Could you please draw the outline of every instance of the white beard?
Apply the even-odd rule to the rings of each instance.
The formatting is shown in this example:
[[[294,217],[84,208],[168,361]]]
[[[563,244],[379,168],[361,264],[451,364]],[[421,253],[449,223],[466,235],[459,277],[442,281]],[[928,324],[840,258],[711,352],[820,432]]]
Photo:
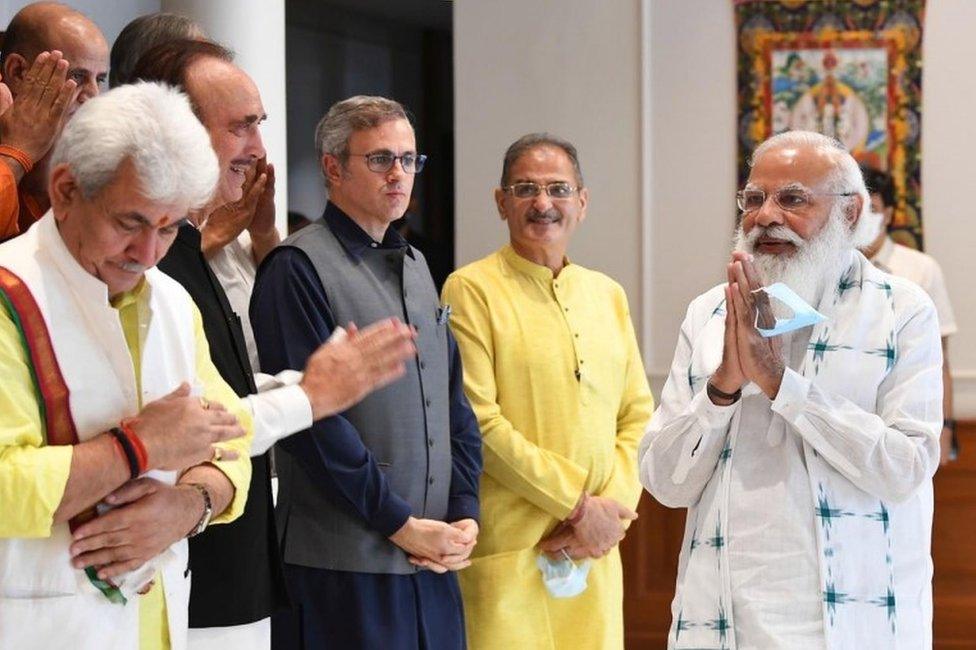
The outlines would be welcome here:
[[[765,285],[781,282],[787,285],[810,305],[816,307],[823,295],[825,288],[838,280],[849,264],[853,243],[852,234],[844,219],[843,209],[834,209],[820,232],[809,240],[805,240],[785,225],[777,225],[766,228],[756,226],[747,235],[743,233],[741,222],[735,234],[733,249],[753,255],[755,267],[759,272]],[[756,240],[764,234],[768,237],[789,241],[796,246],[796,251],[788,256],[759,253],[755,250]],[[774,300],[774,312],[783,311],[775,308]],[[780,318],[784,314],[776,313]]]

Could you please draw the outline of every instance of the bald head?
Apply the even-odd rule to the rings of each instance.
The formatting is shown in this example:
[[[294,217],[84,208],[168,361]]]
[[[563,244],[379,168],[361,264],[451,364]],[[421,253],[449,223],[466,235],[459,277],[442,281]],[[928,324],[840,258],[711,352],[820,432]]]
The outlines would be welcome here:
[[[249,75],[230,61],[207,56],[195,59],[186,69],[184,87],[196,109],[197,115],[208,131],[221,168],[221,177],[218,187],[218,197],[223,203],[239,200],[242,194],[241,188],[247,170],[265,155],[259,126],[266,116],[258,89]]]
[[[81,13],[63,4],[51,2],[38,2],[26,6],[17,13],[8,25],[0,59],[3,79],[9,86],[14,97],[19,93],[24,77],[37,55],[44,51],[60,50],[69,64],[68,79],[74,79],[78,86],[75,105],[69,111],[69,116],[81,103],[98,94],[108,74],[108,45],[98,26]]]

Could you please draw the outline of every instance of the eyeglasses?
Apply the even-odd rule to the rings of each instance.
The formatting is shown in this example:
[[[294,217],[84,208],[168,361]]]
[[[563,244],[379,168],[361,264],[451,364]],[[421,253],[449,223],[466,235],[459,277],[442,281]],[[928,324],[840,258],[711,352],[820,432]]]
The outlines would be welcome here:
[[[392,152],[384,151],[365,154],[348,154],[354,157],[364,157],[369,170],[378,173],[384,173],[392,169],[397,160],[399,160],[402,168],[405,173],[414,174],[420,173],[423,169],[428,156],[423,154],[407,153],[400,156],[395,156]]]
[[[549,197],[553,199],[566,199],[571,197],[579,188],[564,182],[554,182],[543,186],[533,182],[520,182],[501,188],[506,192],[510,193],[515,197],[521,199],[535,198],[544,190]]]
[[[854,196],[856,192],[843,192],[839,193],[823,192],[810,192],[801,188],[793,187],[785,187],[774,192],[772,196],[776,205],[785,211],[796,212],[802,211],[810,205],[812,196],[816,195],[827,196]],[[765,190],[753,189],[746,189],[736,192],[736,200],[738,208],[746,213],[758,210],[765,204],[767,196]]]

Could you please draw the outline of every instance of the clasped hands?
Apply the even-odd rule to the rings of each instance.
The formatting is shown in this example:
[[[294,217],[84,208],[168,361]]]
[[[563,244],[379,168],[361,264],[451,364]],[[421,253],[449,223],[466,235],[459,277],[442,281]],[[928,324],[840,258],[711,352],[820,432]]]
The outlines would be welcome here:
[[[598,559],[606,555],[625,537],[627,524],[639,517],[637,513],[609,497],[592,496],[584,493],[567,520],[560,523],[539,545],[540,549],[554,559],[563,559],[563,551],[573,560],[588,558]]]
[[[776,337],[765,338],[758,332],[757,325],[771,329],[775,324],[775,318],[766,292],[754,292],[764,286],[763,280],[753,264],[751,254],[735,251],[727,268],[728,283],[725,287],[726,310],[723,355],[722,362],[709,381],[716,388],[724,393],[732,394],[739,390],[747,381],[753,381],[772,401],[778,393],[785,367],[780,339]],[[713,399],[717,404],[726,405],[733,402]]]
[[[389,538],[395,544],[407,553],[411,564],[439,573],[463,569],[471,564],[469,557],[476,544],[479,531],[478,522],[469,518],[450,523],[429,519],[421,519],[410,516],[405,524]]]

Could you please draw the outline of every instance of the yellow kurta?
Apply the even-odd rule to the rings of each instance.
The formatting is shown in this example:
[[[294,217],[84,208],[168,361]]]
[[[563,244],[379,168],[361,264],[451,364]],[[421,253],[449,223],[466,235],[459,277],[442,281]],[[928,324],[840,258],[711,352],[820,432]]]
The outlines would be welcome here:
[[[460,573],[469,645],[474,649],[623,648],[623,586],[619,551],[593,562],[586,591],[572,599],[554,599],[546,591],[536,564],[537,544],[571,513],[582,492],[613,498],[634,509],[641,493],[636,464],[636,448],[654,408],[623,289],[605,275],[568,263],[555,279],[548,268],[529,262],[507,247],[452,274],[443,288],[443,301],[452,306],[451,324],[462,354],[466,393],[478,418],[483,437],[484,471],[480,484],[481,532],[471,566]]]
[[[70,469],[72,447],[44,447],[43,430],[39,408],[30,373],[28,358],[15,325],[6,309],[0,307],[0,377],[4,378],[0,398],[0,514],[0,537],[41,537],[50,535],[54,514],[62,498]],[[196,368],[206,398],[223,404],[238,417],[247,432],[247,437],[223,443],[223,447],[237,451],[240,459],[217,464],[236,488],[232,504],[212,523],[224,523],[236,519],[243,511],[250,480],[249,441],[253,434],[250,415],[231,388],[225,383],[212,363],[199,311],[194,305],[194,336],[197,343]],[[141,348],[150,316],[145,308],[145,282],[136,289],[111,301],[119,314],[137,380],[141,377]],[[147,596],[140,598],[140,650],[164,650],[169,647],[164,598],[159,581]]]

